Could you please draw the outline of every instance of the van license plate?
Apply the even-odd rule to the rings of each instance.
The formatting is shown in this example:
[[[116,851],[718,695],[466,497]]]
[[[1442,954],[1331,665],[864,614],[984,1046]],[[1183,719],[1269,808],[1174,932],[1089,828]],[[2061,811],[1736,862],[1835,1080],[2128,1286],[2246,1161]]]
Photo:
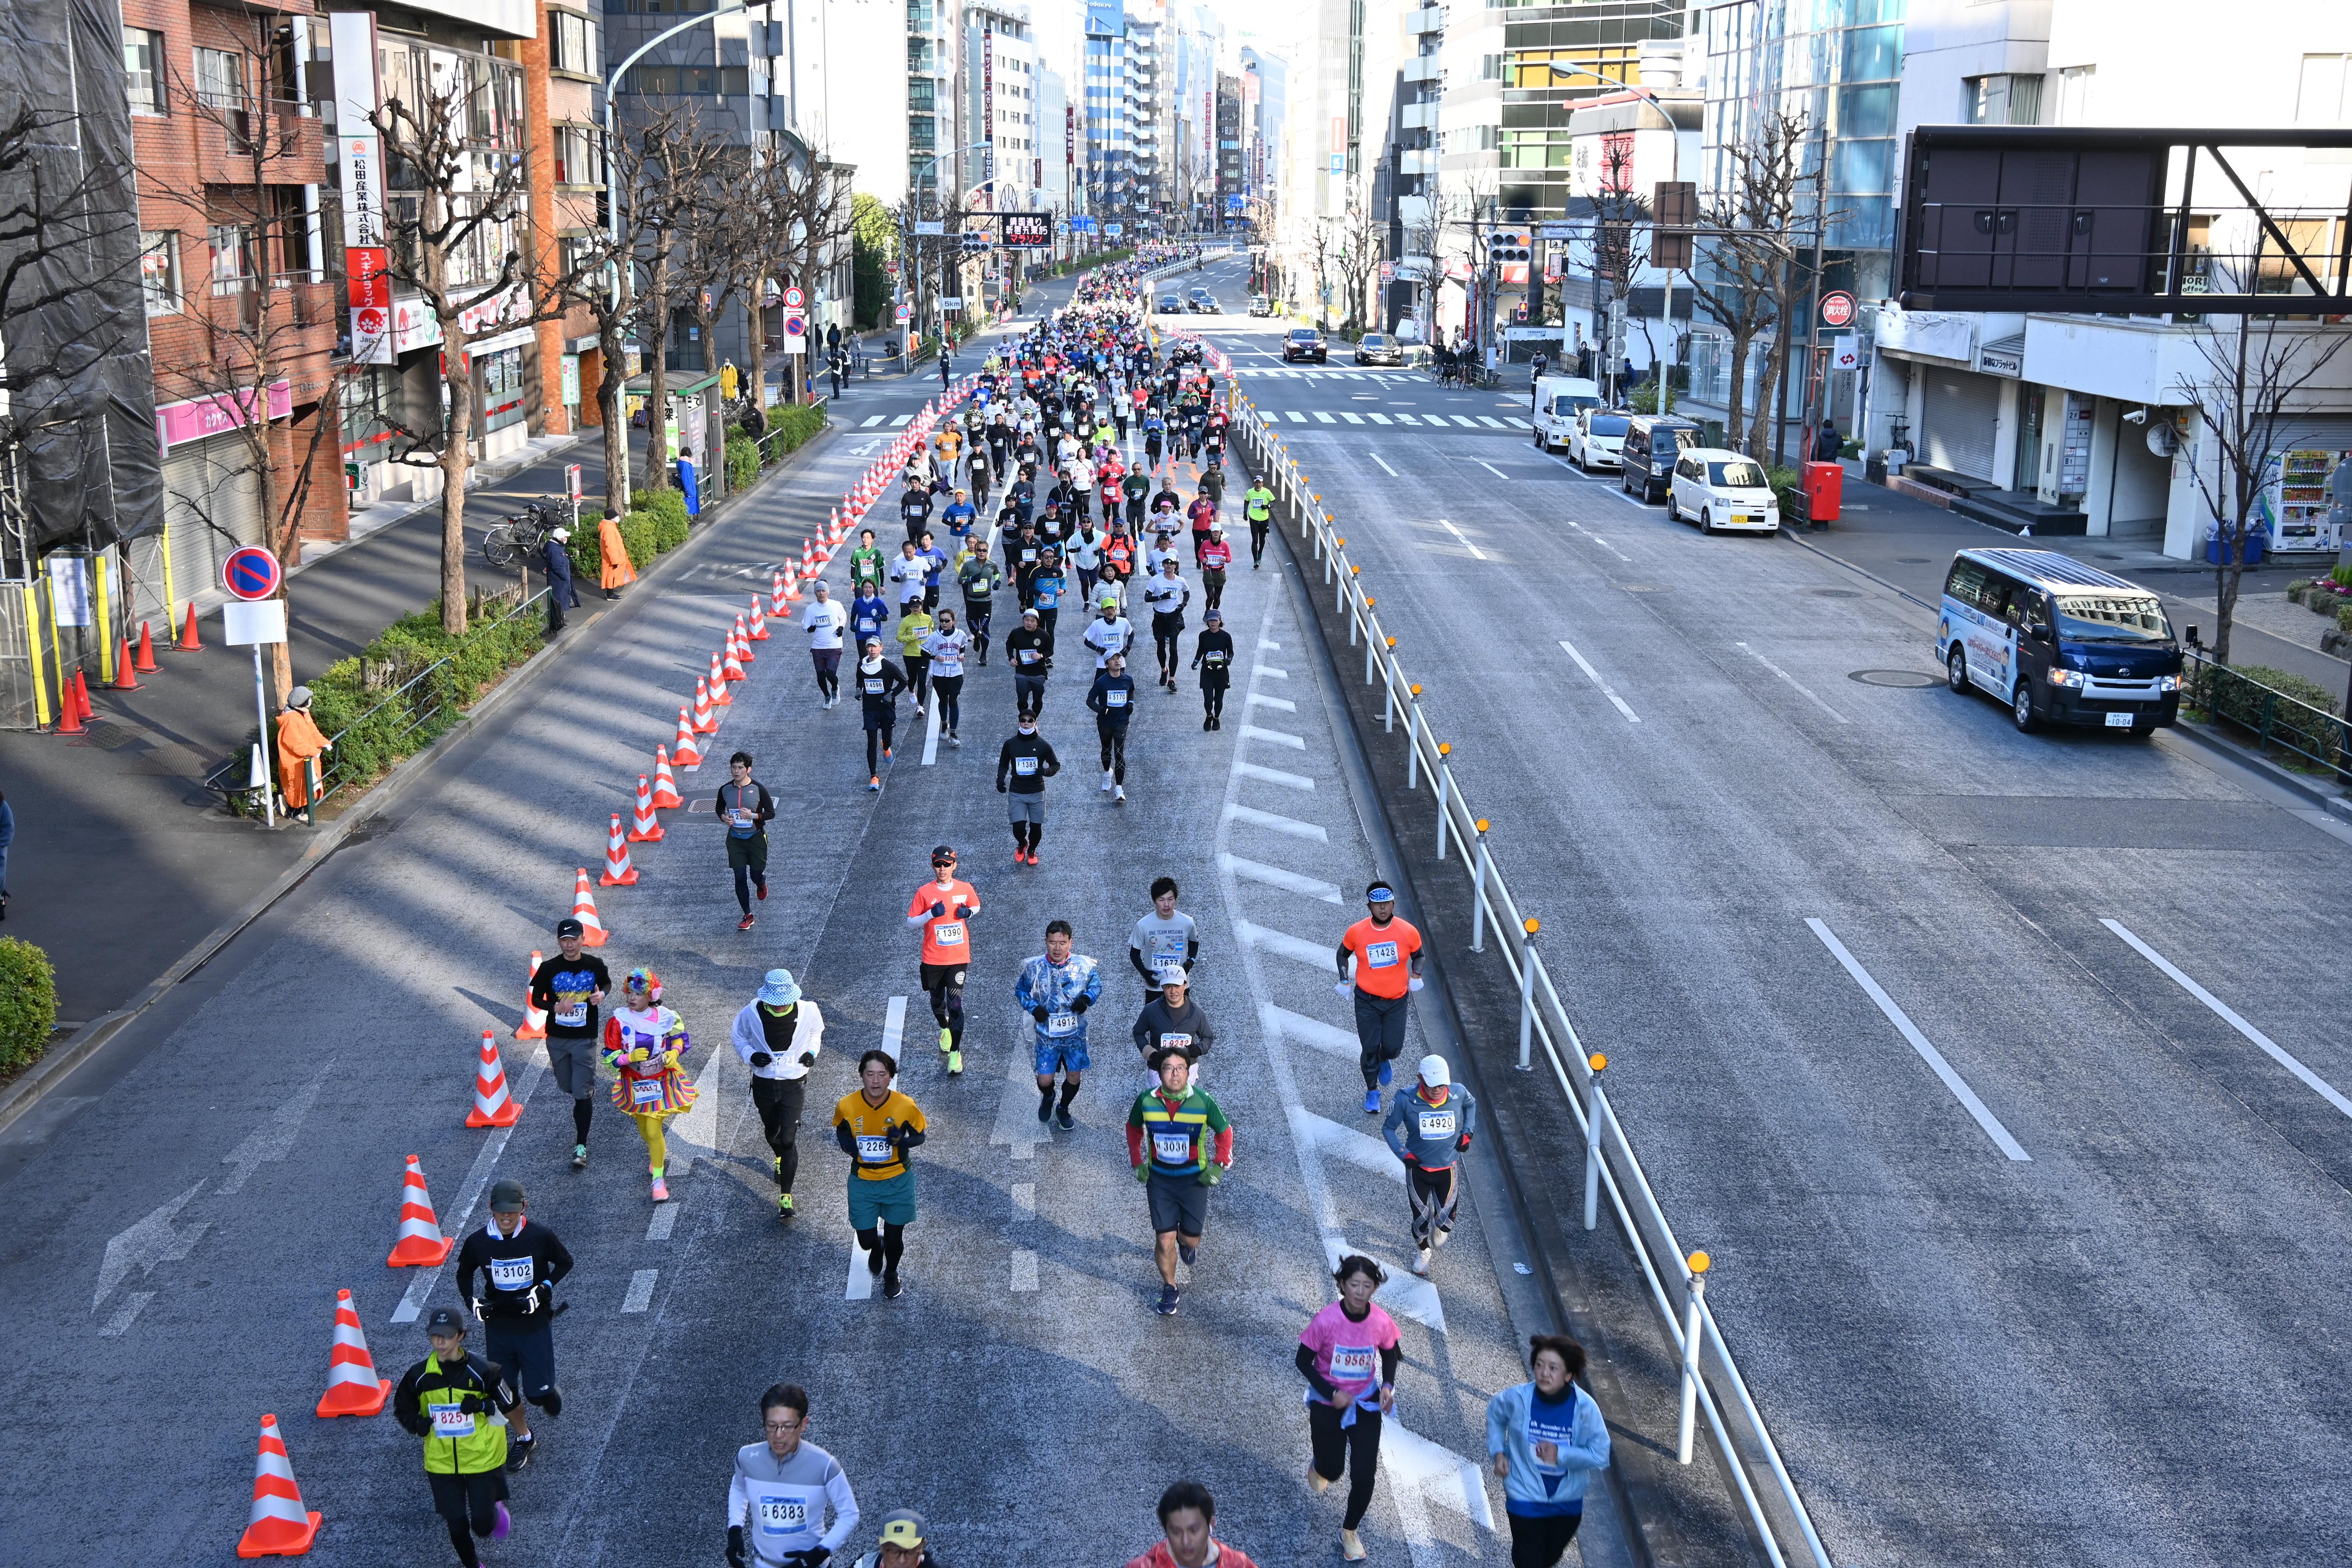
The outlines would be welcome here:
[[[2131,728],[2135,721],[2135,715],[2126,712],[2110,712],[2105,716],[2105,726],[2111,728]]]

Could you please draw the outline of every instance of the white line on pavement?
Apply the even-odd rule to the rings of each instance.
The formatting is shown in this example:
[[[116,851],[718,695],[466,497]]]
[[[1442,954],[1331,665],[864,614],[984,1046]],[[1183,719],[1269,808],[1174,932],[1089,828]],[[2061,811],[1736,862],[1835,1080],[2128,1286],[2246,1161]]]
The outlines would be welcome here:
[[[1896,1003],[1851,953],[1827,925],[1817,918],[1808,917],[1806,923],[1874,1003],[2004,1154],[2012,1162],[2030,1163],[2031,1157]]]
[[[1302,737],[1286,732],[1244,723],[1239,731],[1241,738],[1260,740],[1296,750],[1304,750],[1305,744]]]
[[[921,757],[921,766],[934,766],[943,727],[940,703],[936,698],[928,707],[926,737]]]
[[[1476,416],[1483,425],[1500,429],[1509,427],[1504,422],[1490,416]]]
[[[1245,823],[1291,837],[1323,842],[1328,842],[1328,833],[1321,826],[1235,804],[1228,804],[1224,809],[1224,820]]]
[[[1012,1257],[1011,1290],[1016,1293],[1034,1292],[1039,1289],[1038,1274],[1038,1256],[1034,1250],[1015,1250]]]
[[[1311,1142],[1327,1154],[1402,1185],[1404,1182],[1404,1168],[1383,1140],[1300,1108],[1291,1109],[1290,1119],[1294,1137]]]
[[[2155,966],[2345,1116],[2352,1116],[2352,1100],[2348,1100],[2292,1054],[2287,1052],[2116,920],[2103,919],[2101,923],[2141,954]]]
[[[1350,411],[1340,411],[1339,417],[1352,425],[1361,426],[1365,422],[1360,415]]]
[[[1282,651],[1283,644],[1262,637],[1257,642],[1257,647],[1264,650]]]
[[[1253,668],[1253,678],[1265,678],[1287,680],[1291,677],[1286,669],[1269,666],[1259,665]],[[1279,645],[1261,644],[1261,647],[1279,649]]]
[[[1336,976],[1334,950],[1331,946],[1307,942],[1245,920],[1238,920],[1234,926],[1236,936],[1246,944],[1264,949]]]
[[[1314,419],[1319,423],[1329,425],[1337,422],[1331,413],[1320,410],[1312,411]]]
[[[1291,700],[1268,696],[1252,690],[1245,697],[1245,706],[1262,706],[1286,712],[1297,712],[1297,703]]]
[[[147,1302],[152,1300],[156,1291],[138,1291],[128,1294],[115,1312],[99,1331],[99,1337],[119,1337],[129,1328]]]
[[[1341,903],[1339,889],[1333,884],[1281,868],[1223,852],[1219,863],[1239,879],[1282,889],[1335,905]]]
[[[1392,1489],[1401,1496],[1431,1498],[1485,1530],[1494,1531],[1495,1522],[1482,1468],[1448,1449],[1412,1432],[1392,1416],[1383,1419],[1381,1463],[1390,1473]]]
[[[1507,480],[1509,477],[1492,464],[1481,459],[1477,459],[1479,466],[1485,467],[1498,479]]]
[[[1401,412],[1394,416],[1402,424],[1418,426],[1421,423],[1420,419],[1412,413]]]
[[[648,1310],[659,1271],[656,1268],[645,1268],[634,1271],[620,1310],[623,1313],[643,1313]]]
[[[1474,429],[1478,428],[1473,420],[1468,416],[1455,415],[1451,416],[1456,424],[1462,426]]]
[[[1839,723],[1850,722],[1844,716],[1773,662],[1744,642],[1736,642],[1735,645],[1820,707]]]
[[[1474,558],[1482,561],[1489,559],[1457,526],[1444,519],[1439,519],[1439,523],[1470,552]]]
[[[1385,426],[1393,424],[1389,416],[1375,410],[1368,412],[1370,419],[1376,424]]]
[[[1232,772],[1238,776],[1252,778],[1301,791],[1312,791],[1316,787],[1314,779],[1307,776],[1245,762],[1237,757]]]
[[[1559,644],[1579,666],[1592,682],[1629,721],[1637,723],[1642,721],[1625,701],[1620,698],[1580,653],[1567,639],[1561,639]]]
[[[489,1139],[483,1144],[470,1168],[457,1205],[444,1212],[444,1235],[463,1238],[471,1215],[512,1131],[513,1125],[494,1130]],[[395,1323],[416,1321],[431,1292],[456,1255],[455,1248],[442,1266],[418,1271],[390,1320]],[[533,1058],[523,1067],[512,1096],[518,1105],[526,1107],[531,1092],[547,1070],[544,1051],[535,1047]]]
[[[886,416],[878,414],[868,416],[860,422],[861,427],[871,427],[882,424]]]
[[[845,1300],[867,1300],[874,1295],[876,1278],[870,1271],[868,1262],[869,1255],[853,1230],[845,1294]]]
[[[1392,478],[1400,478],[1396,470],[1391,468],[1376,452],[1370,454],[1372,460]]]
[[[655,1205],[645,1238],[649,1241],[667,1240],[671,1237],[682,1205],[677,1200]]]
[[[1272,1036],[1276,1034],[1322,1052],[1354,1063],[1361,1061],[1360,1043],[1354,1033],[1268,1003],[1260,1007],[1261,1026]]]
[[[901,1052],[907,1012],[907,997],[903,994],[891,996],[887,1004],[880,1047],[903,1068],[905,1064]]]
[[[1010,1196],[1015,1207],[1027,1216],[1034,1217],[1036,1211],[1036,1189],[1034,1182],[1012,1184],[1008,1189]]]
[[[1305,415],[1299,411],[1295,409],[1284,410],[1285,416],[1295,424],[1302,424],[1307,422]]]
[[[910,423],[912,416],[905,414],[901,414],[893,417],[890,422],[893,427],[903,426]]]
[[[1036,1090],[1034,1086],[1034,1056],[1028,1048],[1016,1048],[1008,1053],[1006,1075],[990,1141],[991,1146],[1007,1146],[1013,1161],[1033,1160],[1036,1146],[1053,1142],[1052,1131],[1035,1120]],[[1016,1205],[1034,1212],[1034,1184],[1016,1184],[1013,1189]],[[1025,1204],[1021,1196],[1024,1185],[1029,1190]],[[1022,1047],[1029,1043],[1024,1024]]]

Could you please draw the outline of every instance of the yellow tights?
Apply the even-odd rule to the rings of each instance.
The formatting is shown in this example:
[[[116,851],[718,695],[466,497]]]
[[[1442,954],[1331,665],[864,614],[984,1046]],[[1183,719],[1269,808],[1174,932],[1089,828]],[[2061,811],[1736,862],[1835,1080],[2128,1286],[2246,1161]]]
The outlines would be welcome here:
[[[632,1114],[631,1119],[635,1124],[648,1150],[650,1174],[657,1179],[664,1174],[667,1160],[667,1145],[665,1127],[666,1117],[661,1115],[643,1115]]]

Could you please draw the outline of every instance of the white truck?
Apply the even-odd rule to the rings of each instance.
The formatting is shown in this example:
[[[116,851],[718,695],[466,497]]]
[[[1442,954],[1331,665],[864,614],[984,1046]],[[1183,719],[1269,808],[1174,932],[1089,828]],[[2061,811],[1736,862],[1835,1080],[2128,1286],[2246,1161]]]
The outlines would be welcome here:
[[[1599,384],[1590,379],[1548,374],[1538,379],[1533,387],[1531,421],[1536,445],[1548,451],[1565,451],[1577,416],[1584,409],[1602,405]]]

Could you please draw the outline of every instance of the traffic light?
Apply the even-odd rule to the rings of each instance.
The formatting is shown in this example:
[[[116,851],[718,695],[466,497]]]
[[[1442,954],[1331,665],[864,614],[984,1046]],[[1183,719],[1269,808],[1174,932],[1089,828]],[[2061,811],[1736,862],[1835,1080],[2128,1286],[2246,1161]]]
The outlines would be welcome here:
[[[1531,260],[1530,237],[1528,230],[1495,230],[1489,248],[1490,258],[1499,266],[1526,265]]]
[[[1698,221],[1695,182],[1658,182],[1654,187],[1651,263],[1656,267],[1672,269],[1688,269],[1693,262],[1694,236],[1689,232]]]

